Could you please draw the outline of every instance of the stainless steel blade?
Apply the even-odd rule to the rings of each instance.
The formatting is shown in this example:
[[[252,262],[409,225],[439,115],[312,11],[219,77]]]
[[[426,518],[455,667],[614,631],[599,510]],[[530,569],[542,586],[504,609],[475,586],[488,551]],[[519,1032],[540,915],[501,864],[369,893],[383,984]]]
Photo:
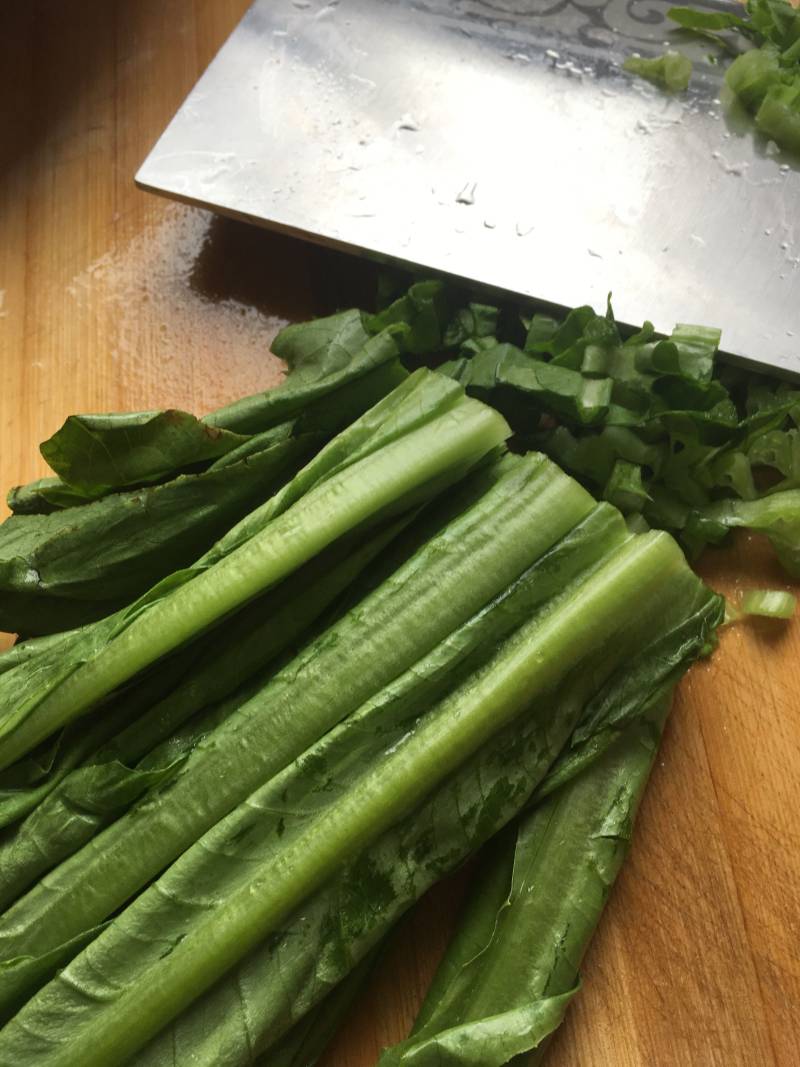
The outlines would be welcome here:
[[[722,70],[709,61],[710,43],[679,43],[696,61],[690,92],[672,97],[620,70],[631,52],[659,55],[668,37],[665,0],[256,0],[144,163],[136,179],[145,188],[325,242],[444,272],[558,305],[603,304],[610,290],[619,320],[636,326],[648,317],[665,333],[677,320],[723,326],[725,351],[748,360],[800,373],[800,170],[745,125],[737,128],[720,105]]]

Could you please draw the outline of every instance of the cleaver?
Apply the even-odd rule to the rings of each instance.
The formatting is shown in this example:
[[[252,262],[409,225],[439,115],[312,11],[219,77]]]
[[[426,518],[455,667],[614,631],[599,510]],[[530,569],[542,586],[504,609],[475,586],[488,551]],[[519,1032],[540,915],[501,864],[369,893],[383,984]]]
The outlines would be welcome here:
[[[256,0],[164,132],[135,177],[142,188],[335,247],[473,282],[561,308],[590,303],[600,309],[611,292],[617,321],[636,327],[649,318],[665,334],[679,321],[722,327],[724,352],[742,362],[788,375],[800,374],[800,167],[721,105],[724,72],[712,43],[688,39],[667,20],[668,0]],[[688,92],[671,96],[621,70],[628,55],[659,56],[668,44],[690,56],[695,68]],[[736,5],[711,1],[708,10],[732,10]]]

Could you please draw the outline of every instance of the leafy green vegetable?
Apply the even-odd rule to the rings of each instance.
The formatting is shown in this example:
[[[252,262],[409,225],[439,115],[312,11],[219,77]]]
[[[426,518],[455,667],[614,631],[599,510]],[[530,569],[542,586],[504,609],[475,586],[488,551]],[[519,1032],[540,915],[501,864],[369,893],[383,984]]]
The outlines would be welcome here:
[[[442,328],[448,317],[448,292],[442,281],[428,280],[413,284],[404,295],[369,320],[368,327],[373,332],[382,330],[398,324],[406,326],[403,341],[406,351],[415,355],[421,355],[438,351],[442,347],[443,339]]]
[[[196,474],[183,475],[163,484],[104,497],[83,506],[44,514],[14,515],[0,526],[0,629],[33,634],[80,625],[119,609],[161,579],[197,558],[234,524],[283,484],[325,439],[318,435],[293,436],[291,424],[262,436],[262,447],[239,461]]]
[[[406,328],[396,325],[371,338],[364,328],[362,315],[356,311],[286,329],[273,347],[289,361],[292,370],[281,387],[244,399],[201,420],[175,411],[112,416],[74,416],[41,449],[64,479],[47,479],[11,492],[11,507],[21,512],[0,526],[0,628],[28,635],[84,625],[127,604],[165,576],[192,562],[239,519],[291,477],[297,467],[331,437],[392,391],[407,376],[397,359]]]
[[[679,662],[681,673],[720,616],[720,603],[693,579],[675,595],[668,612],[653,622],[660,636],[632,679],[625,653],[647,641],[649,622],[638,635],[632,628],[614,648],[613,662],[624,661],[605,686],[602,681],[613,665],[604,651],[592,669],[577,671],[559,691],[556,706],[549,697],[493,742],[427,805],[338,875],[332,885],[302,907],[293,922],[252,954],[230,981],[207,994],[134,1061],[141,1067],[170,1063],[176,1049],[190,1050],[197,1063],[210,1064],[246,1059],[246,1041],[270,1044],[291,1019],[298,1019],[378,939],[419,894],[517,811],[557,751],[571,723],[582,716],[588,694],[594,694],[588,705],[618,709],[618,715],[633,714],[629,700],[635,691],[639,709],[658,682],[667,633],[660,625],[669,617],[675,619],[674,663]],[[339,728],[339,740],[326,739],[299,761],[289,796],[276,796],[278,785],[285,790],[288,771],[264,801],[261,823],[269,813],[279,837],[315,796],[329,794],[333,783],[343,790],[348,775],[377,756],[375,745],[388,746],[401,741],[409,729],[408,709],[426,703],[440,674],[441,652],[430,658],[433,676],[415,667],[408,680],[395,682],[371,710]],[[574,576],[581,566],[591,571],[593,544],[611,556],[625,535],[621,522],[602,506],[526,573],[499,602],[446,642],[453,655],[472,631],[479,650],[485,623],[490,622],[492,643],[497,635],[498,612],[513,604],[522,620],[531,609],[530,596],[547,596],[569,579],[563,565],[569,562]],[[697,634],[693,644],[683,638],[686,610],[693,612]],[[248,1006],[249,1031],[244,1036],[235,1006],[241,997]],[[200,879],[198,868],[183,872],[186,879]],[[253,859],[253,833],[249,833],[248,855]],[[471,660],[461,660],[462,670],[474,668]],[[419,678],[429,679],[420,691]],[[622,688],[621,702],[613,695]]]
[[[237,401],[203,418],[205,425],[243,434],[255,434],[290,419],[298,419],[301,430],[337,432],[399,384],[400,373],[395,357],[402,348],[408,331],[401,325],[378,331],[365,329],[363,312],[350,310],[325,318],[288,326],[274,340],[271,350],[288,364],[290,372],[285,381],[275,388]],[[358,396],[371,397],[366,404]]]
[[[129,414],[70,416],[59,431],[41,445],[42,455],[56,474],[66,483],[89,497],[98,496],[118,488],[155,482],[172,475],[176,469],[184,469],[205,461],[213,461],[245,443],[246,437],[207,425],[187,413],[175,410]]]
[[[797,62],[798,72],[792,84],[775,84],[768,89],[755,115],[755,122],[760,131],[774,140],[777,144],[794,152],[800,153],[800,62]]]
[[[232,547],[209,567],[170,577],[161,596],[157,588],[146,603],[135,605],[121,618],[104,647],[86,662],[65,665],[60,683],[32,705],[29,698],[7,709],[0,723],[0,769],[7,767],[60,727],[84,714],[123,683],[280,580],[350,530],[407,508],[459,479],[472,466],[503,441],[507,429],[502,419],[488,408],[466,398],[442,377],[420,370],[378,406],[386,416],[388,442],[376,450],[374,441],[360,459],[354,454],[268,522],[261,531]],[[343,441],[337,439],[316,458],[322,468],[339,456]],[[403,411],[417,427],[401,433]],[[291,482],[282,500],[292,499]]]
[[[649,58],[636,55],[628,57],[623,64],[623,69],[628,72],[637,75],[654,82],[671,92],[685,91],[688,87],[692,72],[692,63],[690,59],[679,52],[670,50],[658,57]]]
[[[742,596],[741,605],[742,610],[745,614],[784,619],[792,618],[796,611],[797,602],[795,596],[785,591],[777,590],[749,590]]]
[[[361,961],[345,979],[333,988],[324,1001],[302,1019],[274,1046],[252,1060],[256,1067],[313,1067],[338,1029],[342,1020],[355,1002],[374,965],[378,950]]]
[[[478,495],[466,484],[458,512],[391,575],[306,648],[196,746],[164,790],[156,791],[94,838],[24,896],[0,920],[0,952],[7,961],[22,953],[38,955],[102,921],[229,810],[387,682],[409,667],[510,583],[534,560],[592,510],[592,498],[541,456],[509,460],[473,476]],[[0,978],[0,1004],[19,994],[13,967],[7,966]],[[442,505],[446,516],[459,499]]]
[[[667,15],[684,28],[717,38],[720,31],[735,30],[759,47],[736,56],[726,73],[726,82],[734,95],[754,117],[757,129],[780,146],[795,152],[800,152],[800,10],[786,0],[749,0],[746,4],[747,20],[728,13],[697,12],[689,8],[671,8]]]
[[[731,528],[744,527],[764,534],[768,538],[784,568],[794,576],[800,575],[800,490],[786,490],[772,494],[755,501],[725,500],[709,506],[705,513],[709,521],[719,524],[723,531]]]
[[[22,826],[0,841],[0,908],[8,907],[35,879],[87,843],[92,837],[131,806],[146,789],[174,773],[195,745],[266,683],[273,660],[293,645],[409,521],[404,518],[379,532],[359,547],[325,553],[301,569],[292,579],[244,609],[224,631],[190,649],[181,673],[186,675],[160,699],[149,700],[155,686],[148,679],[86,733],[78,734],[77,742],[44,780],[0,796],[0,822],[7,823],[30,811]],[[111,718],[111,730],[104,729]]]
[[[571,310],[563,321],[538,313],[524,323],[527,331],[523,349],[505,339],[516,334],[508,316],[480,311],[481,336],[468,339],[439,368],[479,398],[501,410],[517,434],[516,447],[538,447],[585,484],[598,497],[609,499],[641,525],[670,530],[693,559],[709,544],[719,544],[736,521],[739,501],[759,503],[800,487],[800,395],[793,386],[729,367],[716,367],[720,330],[679,323],[668,338],[658,338],[651,323],[626,339],[619,333],[610,304],[601,316],[587,306]],[[793,574],[800,574],[800,528],[780,522],[786,536],[777,535],[782,561]],[[455,311],[444,338],[459,339],[465,335],[462,325],[476,322],[469,307]],[[501,337],[487,336],[485,326],[494,321]],[[762,510],[757,508],[745,512],[755,517]]]
[[[350,783],[331,782],[322,793],[292,767],[227,820],[231,834],[226,863],[214,865],[228,892],[210,910],[201,904],[199,917],[191,902],[203,880],[198,872],[222,843],[225,825],[214,828],[206,846],[194,848],[165,876],[162,889],[148,890],[91,948],[26,1007],[0,1036],[0,1055],[8,1062],[24,1048],[46,1066],[66,1062],[58,1029],[63,1023],[69,1030],[69,1055],[88,1066],[116,1062],[141,1044],[284,921],[307,895],[326,884],[341,866],[406,817],[468,759],[475,758],[499,731],[539,698],[542,702],[534,743],[540,775],[564,740],[583,702],[576,699],[572,718],[556,730],[550,719],[553,692],[574,668],[575,685],[585,694],[670,613],[680,614],[687,595],[694,603],[698,585],[673,542],[661,533],[628,540],[585,580],[570,585],[502,644],[487,662],[431,709],[387,735],[384,755],[366,765],[359,760]],[[155,941],[136,932],[138,924],[152,921],[167,939]],[[166,908],[180,924],[169,936],[158,913]],[[266,835],[263,852],[258,847],[261,814]],[[237,844],[244,849],[244,865],[233,862]],[[644,606],[641,613],[630,614],[633,597]],[[323,744],[335,746],[346,724]],[[297,781],[301,794],[293,796],[290,782]],[[131,950],[120,954],[120,937]],[[328,781],[326,768],[317,764],[318,772]],[[467,810],[456,800],[461,820]],[[519,728],[512,742],[519,749]],[[118,970],[125,956],[125,977]],[[180,885],[192,888],[188,899]],[[254,829],[245,831],[244,818]]]
[[[66,484],[59,477],[46,477],[21,486],[12,487],[7,494],[7,503],[10,510],[16,515],[45,514],[57,509],[73,507],[87,503],[89,499],[86,494]]]
[[[602,757],[495,841],[480,868],[473,893],[408,1039],[382,1054],[380,1067],[437,1067],[463,1065],[502,1067],[524,1054],[526,1063],[539,1063],[549,1037],[558,1026],[579,985],[578,966],[596,926],[628,848],[636,812],[652,766],[672,692],[668,689],[657,692],[642,715],[632,722]]]
[[[690,7],[674,6],[667,11],[667,16],[684,29],[716,41],[724,47],[729,48],[726,40],[720,34],[728,30],[737,30],[749,37],[753,31],[750,22],[730,12],[717,12],[701,11]]]

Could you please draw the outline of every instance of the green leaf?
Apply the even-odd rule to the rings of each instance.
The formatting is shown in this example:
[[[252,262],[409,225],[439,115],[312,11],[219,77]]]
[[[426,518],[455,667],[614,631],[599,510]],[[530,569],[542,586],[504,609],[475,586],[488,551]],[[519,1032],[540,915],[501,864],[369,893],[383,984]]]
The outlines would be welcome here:
[[[226,531],[291,477],[300,465],[324,440],[318,435],[292,436],[290,424],[260,436],[258,451],[221,469],[213,467],[200,474],[183,475],[163,484],[103,497],[83,506],[45,514],[13,516],[0,526],[0,629],[33,634],[80,625],[106,615],[144,593],[150,586],[200,556]]]
[[[778,52],[770,48],[764,48],[747,51],[735,59],[726,72],[725,80],[730,89],[748,110],[755,112],[760,106],[769,91],[775,86],[780,85],[782,77]]]
[[[458,310],[446,328],[443,340],[444,348],[455,348],[463,346],[467,342],[496,337],[499,321],[499,307],[477,303],[470,303],[465,307]]]
[[[782,565],[793,576],[800,577],[800,489],[780,491],[755,501],[727,500],[709,505],[704,511],[704,517],[726,528],[744,527],[765,534],[770,541]]]
[[[115,489],[155,482],[194,465],[219,458],[245,442],[241,435],[209,426],[185,411],[167,410],[131,414],[85,415],[70,416],[58,432],[40,445],[41,453],[52,469],[64,482],[89,496],[101,495]]]
[[[650,499],[642,481],[642,471],[641,467],[626,460],[616,460],[604,492],[604,499],[608,500],[626,513],[635,512],[641,512]]]
[[[755,30],[747,20],[729,12],[715,11],[699,11],[693,7],[670,7],[667,16],[681,28],[704,37],[709,37],[726,49],[730,50],[730,46],[720,34],[727,30],[735,30],[748,36],[753,36]]]
[[[96,498],[68,485],[56,477],[46,477],[21,486],[14,487],[7,493],[7,506],[16,515],[45,514],[57,509],[72,507],[84,504]]]
[[[515,831],[501,835],[484,860],[454,938],[435,977],[409,1039],[382,1054],[379,1067],[500,1067],[527,1053],[525,1063],[539,1063],[546,1044],[579,987],[578,966],[596,926],[629,846],[635,815],[653,762],[671,693],[660,690],[643,717],[631,724],[604,756],[520,821]]]
[[[332,316],[286,327],[272,343],[273,352],[288,363],[290,374],[277,388],[239,400],[208,415],[203,420],[206,425],[245,434],[259,433],[288,419],[301,418],[301,428],[316,429],[333,418],[333,432],[340,430],[399,383],[404,373],[397,360],[405,333],[405,327],[393,327],[373,338],[365,327],[363,314],[355,309]],[[354,412],[348,402],[354,383],[372,399]]]
[[[800,65],[799,63],[796,79],[792,85],[776,84],[768,89],[755,115],[756,126],[762,133],[771,138],[780,146],[794,152],[800,152]]]
[[[525,420],[525,404],[532,404],[536,410],[549,409],[571,421],[583,425],[599,422],[607,411],[611,396],[611,384],[609,380],[587,378],[566,366],[544,363],[510,344],[503,344],[481,351],[473,357],[462,380],[469,394],[477,396],[492,403],[505,413],[513,425],[523,425],[528,420],[528,430],[534,429],[530,416]]]
[[[445,284],[436,280],[418,282],[412,285],[405,294],[387,308],[368,320],[367,327],[373,334],[391,327],[403,326],[406,330],[398,335],[404,350],[414,355],[422,355],[439,351],[443,347],[449,312],[449,300]]]

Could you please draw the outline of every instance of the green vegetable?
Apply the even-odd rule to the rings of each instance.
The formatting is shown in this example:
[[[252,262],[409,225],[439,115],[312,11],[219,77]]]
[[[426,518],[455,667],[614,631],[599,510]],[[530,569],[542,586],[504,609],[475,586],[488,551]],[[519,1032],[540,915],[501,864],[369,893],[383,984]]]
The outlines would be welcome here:
[[[667,529],[679,539],[692,560],[708,545],[721,543],[732,525],[748,525],[734,516],[753,515],[753,529],[762,525],[756,516],[786,509],[766,502],[800,486],[800,405],[795,387],[730,367],[716,367],[719,330],[679,323],[668,338],[657,338],[651,323],[626,339],[619,333],[610,304],[602,316],[585,306],[571,311],[562,322],[539,313],[525,322],[524,348],[510,342],[519,329],[505,316],[480,312],[481,336],[468,339],[440,368],[472,394],[502,411],[517,435],[517,447],[542,449],[596,495],[610,500],[643,526]],[[772,538],[786,567],[800,576],[800,526],[781,521],[785,534]],[[475,323],[469,307],[454,311],[451,328],[444,328],[443,337],[464,337],[463,323]],[[493,320],[501,337],[487,337],[484,327]],[[760,505],[740,512],[743,501]]]
[[[101,922],[252,791],[394,677],[413,664],[516,578],[529,564],[585,517],[593,507],[592,497],[540,456],[509,460],[473,476],[474,488],[467,484],[460,498],[441,506],[461,508],[397,570],[314,641],[195,748],[165,788],[150,795],[59,866],[0,917],[0,957],[8,961],[22,954],[38,956]],[[0,1004],[6,1005],[20,996],[14,965],[9,964],[0,975]]]
[[[385,415],[386,442],[381,448],[369,443],[335,467],[343,441],[337,438],[317,459],[319,468],[334,463],[320,481],[243,543],[244,533],[264,517],[259,510],[219,544],[213,565],[172,577],[122,616],[106,644],[86,662],[65,665],[58,685],[41,698],[25,699],[7,709],[0,723],[0,769],[7,767],[60,727],[91,710],[104,697],[150,664],[180,646],[287,575],[348,531],[420,501],[452,482],[502,442],[507,430],[504,421],[487,407],[463,398],[457,387],[444,388],[445,379],[420,371],[369,413],[369,424]],[[294,491],[291,482],[282,500],[291,500]],[[341,437],[348,442],[353,436],[353,426]],[[402,434],[404,416],[411,428]]]
[[[327,996],[324,1001],[302,1019],[274,1046],[252,1060],[256,1067],[313,1067],[338,1029],[343,1019],[357,999],[373,967],[376,953],[368,956],[341,982]]]
[[[400,324],[408,327],[403,335],[403,343],[407,352],[417,355],[435,352],[441,348],[443,341],[442,328],[448,317],[448,291],[442,282],[435,280],[427,280],[412,285],[405,294],[388,307],[369,319],[368,327],[373,333]]]
[[[281,779],[266,787],[265,804],[255,797],[250,813],[265,811],[270,832],[266,853],[241,866],[227,863],[229,892],[210,912],[203,908],[198,919],[170,943],[170,952],[136,934],[136,923],[157,919],[152,909],[179,907],[182,895],[149,890],[89,950],[27,1006],[0,1036],[0,1063],[20,1056],[22,1048],[46,1067],[77,1060],[87,1066],[120,1062],[281,924],[308,894],[323,887],[339,868],[408,815],[452,773],[539,698],[550,710],[553,690],[573,672],[579,689],[590,692],[598,672],[607,672],[670,613],[681,613],[687,597],[694,603],[698,586],[673,541],[661,533],[628,540],[584,581],[575,582],[504,642],[490,660],[396,738],[390,736],[383,757],[356,771],[354,781],[341,792],[334,788],[329,801],[316,790],[312,810],[291,801],[283,813],[298,812],[299,822],[281,827],[273,816],[285,786]],[[110,950],[129,929],[140,954],[136,963],[126,954],[126,979],[112,988],[101,977],[106,946]],[[166,878],[178,878],[185,861],[189,886],[199,886],[190,867],[212,853],[203,848],[189,852]],[[234,837],[249,853],[258,840],[242,835],[241,814],[231,815]],[[550,716],[540,717],[537,746],[542,761],[542,729]],[[68,1046],[58,1034],[59,1018],[67,1028]],[[632,598],[644,607],[634,616],[629,610]],[[550,761],[562,742],[552,736]],[[110,951],[110,961],[122,962],[118,951]]]
[[[290,373],[278,387],[237,401],[214,412],[203,419],[205,425],[243,434],[255,434],[290,419],[297,420],[302,431],[338,432],[398,384],[402,376],[396,361],[397,351],[404,347],[408,329],[402,325],[382,331],[366,330],[364,313],[351,310],[328,317],[288,326],[273,340],[272,351],[287,363]],[[366,404],[358,396],[371,397]]]
[[[41,453],[53,471],[68,485],[90,498],[106,494],[114,489],[160,481],[178,471],[206,461],[214,461],[247,442],[246,436],[209,426],[185,412],[168,410],[120,415],[96,415],[70,416],[59,431],[41,445]]]
[[[501,1067],[524,1055],[527,1064],[540,1063],[548,1038],[561,1022],[570,1001],[579,988],[578,968],[629,846],[635,816],[656,752],[671,695],[669,689],[657,692],[641,716],[631,723],[603,756],[495,841],[485,857],[455,936],[435,976],[408,1040],[383,1053],[379,1067],[439,1067],[461,1065]]]
[[[273,346],[293,368],[285,382],[269,392],[246,398],[201,420],[177,411],[105,416],[73,416],[41,449],[60,476],[12,491],[9,502],[17,514],[0,526],[0,628],[28,635],[82,625],[127,604],[171,572],[190,563],[257,504],[272,494],[324,442],[375,404],[406,376],[397,359],[406,330],[398,325],[370,338],[357,311],[284,330]]]
[[[730,29],[736,31],[758,46],[737,56],[726,72],[726,82],[735,97],[754,116],[757,129],[780,146],[794,152],[800,151],[800,10],[785,0],[748,0],[746,7],[748,20],[726,13],[697,12],[689,8],[671,8],[667,14],[682,27],[714,38],[728,47],[728,43],[718,32]]]
[[[374,945],[411,902],[519,809],[559,749],[568,730],[577,719],[599,722],[595,759],[609,746],[604,736],[634,720],[665,678],[675,680],[706,642],[721,613],[720,599],[709,595],[695,578],[675,590],[668,607],[637,632],[635,624],[614,647],[613,661],[623,663],[604,686],[603,681],[614,665],[603,652],[592,669],[577,671],[559,691],[556,705],[548,697],[488,746],[416,814],[387,835],[296,914],[295,921],[249,956],[231,979],[201,999],[134,1061],[141,1067],[157,1067],[183,1048],[199,1064],[246,1061],[248,1041],[260,1048],[273,1042],[291,1021],[302,1017],[369,946]],[[258,822],[280,838],[315,797],[346,788],[349,774],[377,758],[381,750],[401,742],[409,728],[408,709],[427,700],[440,677],[441,652],[428,659],[435,673],[421,672],[418,665],[376,701],[299,760],[294,773],[286,771],[264,797]],[[494,625],[513,603],[524,620],[530,596],[542,595],[539,583],[545,578],[550,591],[568,581],[565,563],[592,569],[592,556],[585,553],[594,544],[610,558],[625,535],[621,522],[602,506],[522,577],[499,602],[445,642],[453,655],[472,631],[480,650],[486,622]],[[183,870],[184,884],[210,884],[214,874],[206,870],[212,838],[206,837],[206,860]],[[624,657],[647,642],[653,625],[659,637],[629,662]],[[243,1035],[237,1004],[248,1004],[248,1031]],[[571,775],[590,762],[584,743],[579,766],[570,755]],[[241,822],[230,822],[228,832],[238,840]],[[253,860],[254,830],[247,832],[248,854]],[[474,661],[462,660],[462,670],[473,670]],[[224,848],[214,835],[214,854]]]
[[[705,516],[725,530],[738,527],[744,527],[764,534],[769,540],[779,560],[790,575],[800,576],[800,490],[793,489],[773,493],[755,501],[735,500],[724,500],[705,508]]]
[[[0,842],[0,908],[8,907],[35,879],[77,850],[128,808],[151,786],[175,773],[194,746],[265,684],[274,660],[294,643],[407,523],[406,518],[377,533],[359,548],[324,553],[271,593],[245,608],[224,631],[190,649],[189,673],[162,697],[147,705],[154,685],[139,686],[112,716],[111,731],[106,730],[107,714],[91,730],[79,733],[75,743],[46,778],[27,789],[10,790],[0,801],[0,821],[7,823],[30,811],[24,823]]]
[[[741,609],[745,614],[784,619],[792,618],[796,611],[797,602],[795,596],[785,591],[775,590],[749,590],[742,596]]]
[[[203,846],[181,861],[182,874],[168,875],[173,893],[182,898],[186,886],[198,881],[224,895],[229,873],[217,863],[209,867],[209,855],[230,852],[225,840],[246,840],[251,863],[256,849],[267,849],[290,832],[293,824],[336,793],[341,794],[362,769],[402,743],[421,711],[488,660],[499,645],[540,604],[571,579],[585,575],[626,538],[619,516],[601,506],[490,604],[306,754],[258,796],[258,830],[253,825],[253,799],[206,837]],[[429,885],[432,872],[453,861],[452,849],[475,819],[464,820],[466,798],[480,782],[478,798],[487,797],[487,817],[496,820],[507,804],[518,803],[524,794],[506,789],[490,790],[487,783],[502,768],[495,753],[476,779],[461,775],[460,804],[437,804],[429,817],[413,817],[402,827],[403,846],[388,845],[398,837],[393,831],[379,853],[383,865],[399,853],[403,861],[399,869],[387,868],[385,878],[397,884],[397,897],[386,893],[370,862],[357,860],[355,882],[349,890],[343,874],[337,874],[338,892],[324,891],[312,909],[304,908],[301,919],[282,935],[279,955],[273,941],[258,949],[234,982],[207,996],[172,1032],[166,1031],[143,1056],[145,1062],[157,1063],[181,1047],[198,1062],[234,1061],[242,1051],[243,1037],[238,1014],[231,1010],[231,999],[242,995],[249,1003],[250,1029],[243,1041],[266,1045],[314,1004],[336,974],[344,976],[353,960],[371,940],[363,934],[364,923],[379,922],[375,938],[420,891],[420,878]],[[554,754],[565,727],[559,725],[528,754],[543,772],[547,753]],[[575,713],[575,695],[565,702],[563,716],[567,725]],[[158,922],[164,930],[187,915],[162,915]],[[391,897],[391,916],[379,912]],[[588,674],[579,680],[582,687],[595,680]],[[354,894],[351,904],[345,904],[341,892]],[[373,885],[378,896],[371,903],[368,894]],[[127,948],[113,955],[130,959]],[[436,834],[431,833],[431,818],[436,820]],[[417,860],[421,871],[411,877]],[[327,947],[320,958],[320,943]]]
[[[737,57],[726,72],[726,83],[747,109],[755,112],[769,91],[781,82],[781,72],[779,54],[771,47],[748,51]]]
[[[760,131],[774,140],[777,144],[794,152],[800,153],[800,63],[798,63],[798,76],[791,86],[782,84],[770,86],[755,115],[756,124]]]
[[[688,87],[692,72],[692,61],[679,52],[668,50],[664,55],[657,57],[649,58],[638,56],[630,56],[623,62],[623,69],[630,73],[637,75],[654,82],[671,92],[685,91]]]
[[[202,473],[182,475],[164,484],[104,497],[83,506],[44,514],[14,515],[0,526],[0,629],[33,634],[76,626],[121,608],[169,573],[194,560],[244,515],[280,487],[325,439],[318,435],[291,436],[291,424],[263,435],[263,447],[244,458],[221,467],[214,465]]]

